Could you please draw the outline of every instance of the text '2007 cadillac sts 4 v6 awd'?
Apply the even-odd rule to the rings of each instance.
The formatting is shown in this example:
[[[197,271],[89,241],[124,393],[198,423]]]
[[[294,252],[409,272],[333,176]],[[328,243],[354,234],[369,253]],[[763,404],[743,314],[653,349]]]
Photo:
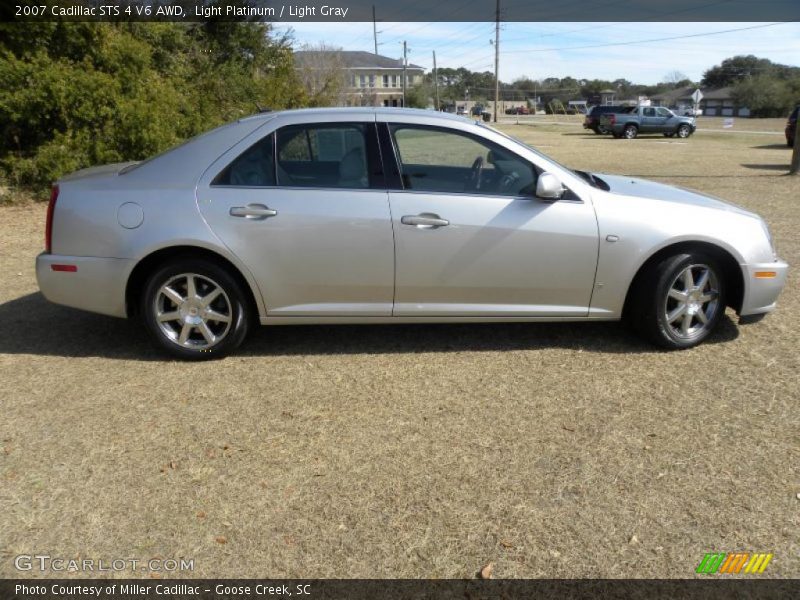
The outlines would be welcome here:
[[[646,338],[665,348],[690,348],[706,339],[730,305],[743,320],[755,320],[773,309],[786,280],[787,265],[778,258],[766,223],[757,215],[706,195],[643,180],[570,170],[528,146],[489,127],[457,116],[405,109],[344,108],[299,110],[261,114],[224,125],[148,161],[85,169],[60,179],[54,186],[46,224],[46,250],[37,257],[37,278],[43,294],[52,302],[109,315],[139,318],[157,344],[177,358],[222,357],[238,347],[253,324],[361,323],[630,320]]]

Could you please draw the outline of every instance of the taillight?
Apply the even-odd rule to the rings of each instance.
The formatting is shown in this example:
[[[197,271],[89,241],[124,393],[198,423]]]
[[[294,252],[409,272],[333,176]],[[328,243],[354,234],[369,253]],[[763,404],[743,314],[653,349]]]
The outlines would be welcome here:
[[[52,253],[52,232],[54,211],[59,192],[59,187],[55,185],[51,188],[51,193],[47,211],[45,234],[45,253]]]
[[[615,124],[616,120],[616,118],[614,114],[610,114],[608,117],[609,122],[611,125]]]

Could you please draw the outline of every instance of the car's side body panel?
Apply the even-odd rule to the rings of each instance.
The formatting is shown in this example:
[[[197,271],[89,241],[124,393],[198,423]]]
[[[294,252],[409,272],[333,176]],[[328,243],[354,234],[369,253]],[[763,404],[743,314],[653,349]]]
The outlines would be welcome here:
[[[394,260],[392,228],[386,191],[297,188],[202,188],[198,190],[198,202],[206,218],[225,245],[249,266],[259,283],[268,315],[340,315],[391,316],[394,286]],[[261,204],[277,211],[277,216],[261,220],[234,218],[229,215],[231,207]]]
[[[593,198],[600,229],[600,250],[596,281],[591,310],[616,318],[620,318],[629,286],[639,269],[651,257],[664,248],[684,242],[701,242],[713,245],[730,254],[742,270],[745,289],[745,303],[740,314],[751,314],[751,305],[748,300],[753,286],[764,286],[764,281],[755,281],[746,266],[765,262],[785,276],[785,263],[777,262],[762,241],[763,235],[759,219],[733,207],[721,210],[715,205],[718,201],[708,199],[708,205],[702,204],[700,196],[696,205],[681,201],[679,211],[674,201],[663,198],[596,191]],[[664,196],[664,189],[672,189],[672,198],[679,198],[688,192],[635,179],[641,194]],[[612,180],[624,178],[608,177]]]
[[[51,302],[70,307],[115,317],[126,317],[125,292],[128,277],[135,263],[131,260],[125,259],[57,255],[42,253],[36,259],[36,277],[42,294]],[[74,271],[57,270],[61,264],[74,267]]]
[[[597,224],[591,204],[580,201],[546,202],[530,198],[394,191],[390,195],[396,242],[396,285],[394,314],[400,316],[481,316],[584,316],[588,314],[597,257]],[[402,216],[433,213],[449,221],[449,226],[432,229],[402,224]]]

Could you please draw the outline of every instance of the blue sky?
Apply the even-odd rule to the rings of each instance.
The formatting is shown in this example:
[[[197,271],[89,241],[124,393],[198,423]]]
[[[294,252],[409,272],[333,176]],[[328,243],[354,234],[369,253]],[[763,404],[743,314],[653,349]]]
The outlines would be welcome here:
[[[703,71],[729,57],[739,54],[752,54],[784,64],[800,65],[800,23],[653,23],[509,23],[501,24],[501,55],[500,76],[503,81],[511,81],[522,76],[538,79],[552,76],[608,79],[625,78],[638,83],[651,84],[663,81],[669,72],[680,71],[693,80],[700,80]],[[378,23],[379,54],[401,58],[403,39],[409,43],[409,61],[431,69],[433,49],[440,67],[465,67],[478,71],[493,71],[494,49],[490,42],[494,37],[494,23]],[[324,43],[348,50],[374,51],[371,23],[344,23],[336,25],[309,22],[292,24],[295,46]],[[698,37],[648,42],[643,40],[698,34]],[[621,43],[629,44],[592,48],[574,47]],[[714,35],[705,34],[726,30],[738,30]]]

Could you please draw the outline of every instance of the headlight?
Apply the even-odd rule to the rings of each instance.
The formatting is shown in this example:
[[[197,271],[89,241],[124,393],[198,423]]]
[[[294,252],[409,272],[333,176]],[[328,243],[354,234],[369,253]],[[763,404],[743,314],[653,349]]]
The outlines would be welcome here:
[[[766,222],[761,218],[761,225],[764,232],[769,243],[770,247],[772,251],[774,260],[778,260],[778,255],[775,243],[772,236],[768,226]]]

